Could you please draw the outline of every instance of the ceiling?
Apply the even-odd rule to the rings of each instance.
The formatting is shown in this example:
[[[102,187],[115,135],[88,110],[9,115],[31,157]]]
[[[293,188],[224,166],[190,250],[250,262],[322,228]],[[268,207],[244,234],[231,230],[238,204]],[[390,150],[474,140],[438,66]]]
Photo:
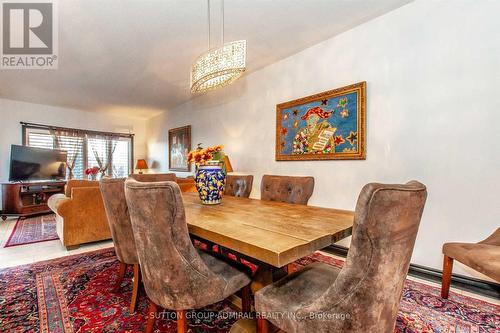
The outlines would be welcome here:
[[[189,72],[191,63],[202,53],[207,50],[207,3],[203,0],[73,0],[69,1],[58,1],[59,19],[59,65],[57,70],[0,70],[0,97],[17,100],[146,118],[196,97],[189,93]],[[401,6],[412,0],[227,0],[225,4],[225,41],[247,39],[247,74]],[[213,0],[213,41],[219,37],[220,2]]]

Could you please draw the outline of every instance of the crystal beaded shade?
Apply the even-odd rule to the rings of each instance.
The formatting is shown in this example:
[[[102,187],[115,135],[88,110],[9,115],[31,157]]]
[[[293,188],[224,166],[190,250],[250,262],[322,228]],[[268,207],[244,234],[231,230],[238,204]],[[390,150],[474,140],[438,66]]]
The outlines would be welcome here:
[[[246,40],[240,40],[224,44],[222,47],[210,50],[198,58],[191,67],[191,92],[196,93],[203,92],[230,84],[240,77],[245,70],[246,66]]]

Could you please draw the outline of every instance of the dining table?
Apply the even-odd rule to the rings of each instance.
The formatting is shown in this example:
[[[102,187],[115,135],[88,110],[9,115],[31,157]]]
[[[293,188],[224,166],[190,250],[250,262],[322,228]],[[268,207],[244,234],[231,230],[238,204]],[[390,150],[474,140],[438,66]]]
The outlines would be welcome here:
[[[247,198],[228,196],[224,196],[221,203],[216,205],[203,205],[197,193],[193,192],[183,192],[183,198],[188,229],[193,238],[215,244],[220,248],[225,249],[254,264],[258,267],[252,283],[252,288],[254,292],[287,274],[288,270],[288,265],[296,261],[351,235],[354,217],[354,212],[345,210]]]

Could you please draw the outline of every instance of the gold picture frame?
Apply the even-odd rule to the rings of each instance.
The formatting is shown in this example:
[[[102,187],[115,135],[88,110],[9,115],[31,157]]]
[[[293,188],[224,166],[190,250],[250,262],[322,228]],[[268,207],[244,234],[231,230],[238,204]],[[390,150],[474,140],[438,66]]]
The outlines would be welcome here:
[[[366,83],[365,81],[331,90],[276,105],[276,138],[275,155],[276,161],[319,160],[366,160]]]
[[[168,133],[169,164],[169,170],[174,171],[179,171],[190,172],[191,168],[191,164],[186,157],[191,149],[191,124],[186,126],[170,129]]]

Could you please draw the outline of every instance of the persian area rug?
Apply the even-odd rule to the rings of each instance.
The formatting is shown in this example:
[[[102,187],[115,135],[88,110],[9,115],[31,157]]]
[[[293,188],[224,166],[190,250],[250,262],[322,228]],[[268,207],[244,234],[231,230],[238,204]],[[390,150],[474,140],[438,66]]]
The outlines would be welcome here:
[[[500,328],[500,305],[490,303],[474,298],[451,292],[448,300],[440,298],[440,288],[407,279],[405,284],[395,329],[395,333],[498,333]],[[312,255],[297,261],[294,265],[294,270],[313,262],[322,262],[341,268],[344,262],[317,252]]]
[[[4,247],[8,247],[34,243],[59,239],[59,238],[56,232],[56,222],[54,213],[49,215],[43,215],[32,217],[18,219],[11,234]]]
[[[118,294],[111,291],[117,278],[118,262],[112,248],[53,260],[0,270],[0,332],[82,333],[87,332],[97,332],[116,333],[121,332],[138,333],[144,330],[148,302],[142,289],[136,313],[129,313],[128,308],[132,289],[131,280],[131,271],[127,272],[127,278]],[[497,332],[500,324],[500,306],[492,304],[473,298],[451,293],[449,300],[440,299],[438,288],[407,280],[405,287],[395,332],[407,333],[418,332]],[[237,319],[238,312],[229,302],[224,301],[188,315],[189,332],[228,332],[232,325]],[[294,263],[294,269],[318,261],[341,267],[344,261],[317,253]],[[176,332],[176,323],[172,313],[168,313],[157,321],[156,332]]]

